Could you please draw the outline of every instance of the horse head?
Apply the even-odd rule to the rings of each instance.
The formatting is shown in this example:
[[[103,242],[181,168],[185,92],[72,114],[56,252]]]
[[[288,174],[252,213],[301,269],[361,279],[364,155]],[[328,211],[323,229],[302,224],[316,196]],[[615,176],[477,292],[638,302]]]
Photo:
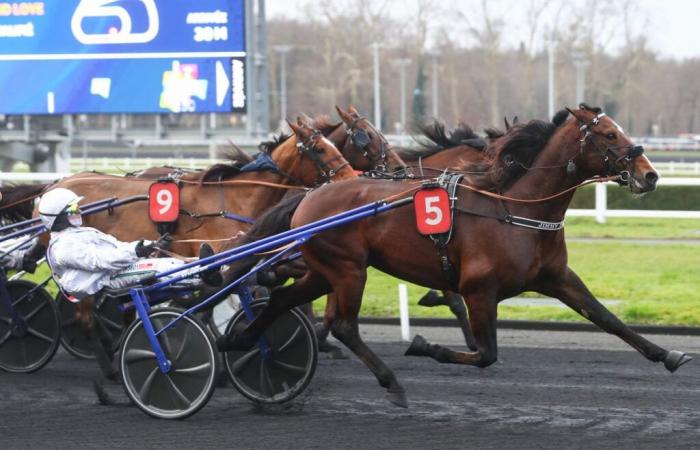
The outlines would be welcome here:
[[[301,119],[297,117],[297,123],[287,122],[293,132],[293,136],[280,144],[275,152],[278,156],[274,157],[280,168],[291,180],[297,180],[299,184],[306,186],[316,186],[323,183],[356,177],[349,163],[335,146],[318,130],[313,128]]]
[[[617,182],[621,185],[628,185],[633,193],[644,193],[653,191],[659,178],[659,174],[654,168],[648,158],[643,154],[644,150],[642,146],[634,144],[631,139],[613,119],[603,113],[600,108],[592,107],[582,103],[577,110],[566,109],[575,117],[580,133],[580,150],[577,155],[570,159],[567,168],[568,173],[582,168],[594,175],[609,176],[619,175]]]
[[[350,106],[347,112],[336,105],[336,110],[344,125],[346,136],[345,144],[342,149],[344,155],[355,169],[365,171],[375,170],[392,172],[406,169],[406,165],[399,155],[393,150],[386,139],[367,118],[363,117],[354,107]]]

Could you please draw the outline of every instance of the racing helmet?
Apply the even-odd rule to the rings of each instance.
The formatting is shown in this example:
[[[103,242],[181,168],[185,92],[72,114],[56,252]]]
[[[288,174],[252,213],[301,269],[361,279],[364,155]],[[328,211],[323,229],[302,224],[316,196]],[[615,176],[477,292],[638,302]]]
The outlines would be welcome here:
[[[69,189],[61,188],[56,188],[45,193],[41,198],[38,206],[39,216],[43,225],[45,226],[47,230],[51,230],[57,217],[62,213],[78,213],[77,204],[85,197],[79,196]]]

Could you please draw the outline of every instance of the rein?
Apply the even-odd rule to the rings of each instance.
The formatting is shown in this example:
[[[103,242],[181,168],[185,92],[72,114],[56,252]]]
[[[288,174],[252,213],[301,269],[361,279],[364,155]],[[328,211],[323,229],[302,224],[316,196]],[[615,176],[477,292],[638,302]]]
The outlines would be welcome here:
[[[6,209],[16,205],[30,201],[40,197],[43,194],[35,194],[37,195],[30,196],[13,202],[5,205],[0,206],[0,210]]]
[[[535,203],[544,202],[559,197],[586,185],[610,181],[616,181],[620,179],[622,175],[611,175],[613,176],[599,177],[586,180],[576,185],[566,189],[558,193],[545,197],[533,199],[519,199],[476,188],[475,187],[460,183],[459,186],[482,195],[493,198],[505,201],[523,203]]]

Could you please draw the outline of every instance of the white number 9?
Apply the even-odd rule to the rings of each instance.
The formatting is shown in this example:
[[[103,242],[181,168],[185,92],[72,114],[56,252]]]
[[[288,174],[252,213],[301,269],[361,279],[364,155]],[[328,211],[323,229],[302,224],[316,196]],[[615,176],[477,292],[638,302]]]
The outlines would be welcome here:
[[[163,214],[170,210],[171,206],[172,208],[173,198],[172,193],[166,189],[158,191],[156,197],[156,201],[158,205],[163,207],[159,209],[159,214]]]
[[[433,214],[435,215],[431,218],[426,218],[425,222],[429,225],[433,226],[441,223],[443,219],[443,215],[442,211],[438,206],[434,206],[433,203],[439,202],[440,198],[439,196],[430,196],[425,198],[425,209],[426,215]]]

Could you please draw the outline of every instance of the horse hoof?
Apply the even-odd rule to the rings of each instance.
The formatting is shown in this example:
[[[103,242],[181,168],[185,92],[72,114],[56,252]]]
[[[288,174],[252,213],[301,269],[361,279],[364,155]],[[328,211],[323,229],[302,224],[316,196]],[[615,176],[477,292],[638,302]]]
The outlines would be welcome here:
[[[330,352],[331,359],[336,360],[345,360],[349,359],[349,356],[343,352],[340,348],[336,348]]]
[[[320,344],[326,341],[327,338],[330,330],[329,326],[328,328],[324,323],[315,323],[314,326],[315,333]]]
[[[406,351],[404,355],[407,356],[425,356],[429,343],[420,335],[416,335],[412,341],[409,347]]]
[[[682,352],[673,350],[669,351],[664,361],[665,368],[673,373],[682,365],[692,360],[692,357]]]
[[[427,307],[442,306],[448,305],[447,300],[444,296],[439,295],[437,291],[433,290],[429,290],[417,303],[421,306]]]
[[[408,408],[408,404],[407,399],[405,392],[387,392],[387,399],[393,404],[399,407]]]

